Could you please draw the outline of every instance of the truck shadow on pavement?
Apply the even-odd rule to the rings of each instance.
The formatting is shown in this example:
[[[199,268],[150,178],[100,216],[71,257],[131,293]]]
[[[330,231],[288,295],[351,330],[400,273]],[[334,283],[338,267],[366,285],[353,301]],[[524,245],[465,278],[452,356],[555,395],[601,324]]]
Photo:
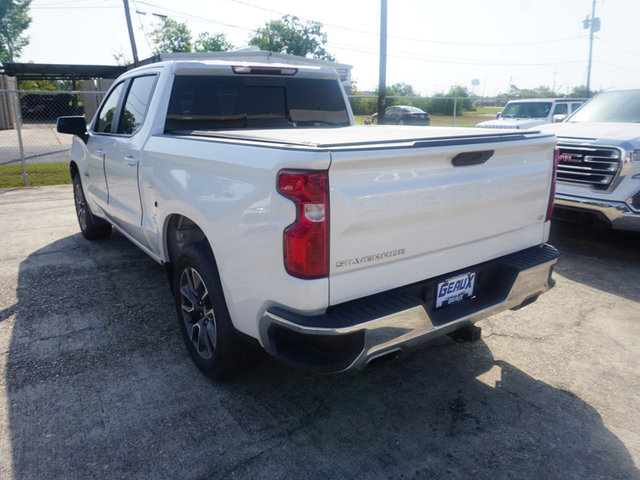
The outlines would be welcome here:
[[[550,241],[561,253],[560,262],[556,269],[559,274],[583,284],[636,301],[640,303],[640,271],[637,267],[640,263],[640,232],[628,232],[605,230],[572,223],[553,220],[552,224]]]
[[[14,478],[138,478],[215,479],[238,478],[319,479],[502,478],[535,479],[640,478],[625,444],[606,428],[596,410],[573,394],[535,379],[507,362],[495,360],[485,343],[459,344],[445,337],[402,361],[352,375],[317,376],[294,371],[265,356],[258,368],[232,383],[216,383],[201,375],[191,362],[182,343],[164,270],[116,233],[110,240],[90,244],[79,235],[63,238],[31,254],[20,265],[16,304],[4,313],[4,319],[13,314],[14,323],[5,379]]]

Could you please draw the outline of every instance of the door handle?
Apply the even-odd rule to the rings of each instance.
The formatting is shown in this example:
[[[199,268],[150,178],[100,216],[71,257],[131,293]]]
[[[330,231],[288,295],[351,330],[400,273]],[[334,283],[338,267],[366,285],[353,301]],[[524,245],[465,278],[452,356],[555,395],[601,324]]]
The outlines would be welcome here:
[[[124,161],[127,166],[132,167],[137,165],[137,161],[134,157],[130,156],[128,156],[124,158]]]
[[[105,151],[101,149],[96,149],[95,152],[96,155],[105,155]]]

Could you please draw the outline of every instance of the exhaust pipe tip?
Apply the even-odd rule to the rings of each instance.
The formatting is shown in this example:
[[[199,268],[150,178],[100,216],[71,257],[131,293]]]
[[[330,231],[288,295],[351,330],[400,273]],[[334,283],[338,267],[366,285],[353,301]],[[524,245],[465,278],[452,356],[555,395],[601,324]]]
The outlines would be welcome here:
[[[366,366],[367,368],[380,366],[384,364],[390,363],[397,360],[401,357],[402,353],[402,348],[397,348],[377,354],[366,361]]]

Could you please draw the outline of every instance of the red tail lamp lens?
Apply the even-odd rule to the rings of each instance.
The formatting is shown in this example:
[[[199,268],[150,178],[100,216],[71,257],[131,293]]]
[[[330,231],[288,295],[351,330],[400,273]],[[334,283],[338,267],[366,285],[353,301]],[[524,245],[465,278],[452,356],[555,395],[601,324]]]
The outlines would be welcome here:
[[[284,230],[284,263],[286,271],[291,275],[300,278],[309,279],[327,277],[328,267],[328,176],[326,171],[314,171],[284,170],[279,173],[277,186],[278,192],[295,203],[296,207],[296,220]]]
[[[559,149],[555,147],[554,152],[553,170],[550,193],[547,212],[545,221],[550,221],[553,213],[554,202],[556,187],[556,182],[557,170],[559,162],[560,156]]]

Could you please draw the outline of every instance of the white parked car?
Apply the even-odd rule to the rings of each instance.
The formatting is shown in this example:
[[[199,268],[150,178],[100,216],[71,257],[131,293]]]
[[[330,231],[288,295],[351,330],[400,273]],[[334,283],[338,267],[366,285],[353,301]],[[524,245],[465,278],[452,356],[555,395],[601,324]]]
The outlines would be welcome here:
[[[541,99],[513,100],[507,103],[503,111],[498,114],[496,119],[479,123],[475,127],[484,128],[522,129],[531,128],[543,124],[562,121],[569,115],[576,111],[586,100],[582,98],[548,98]]]

